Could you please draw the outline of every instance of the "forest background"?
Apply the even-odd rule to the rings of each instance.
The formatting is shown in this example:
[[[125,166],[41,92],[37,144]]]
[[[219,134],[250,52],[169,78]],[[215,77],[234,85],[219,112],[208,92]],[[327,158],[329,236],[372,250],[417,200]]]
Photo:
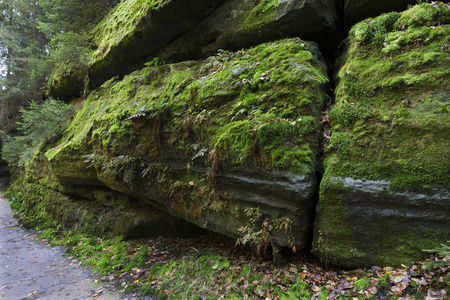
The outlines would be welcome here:
[[[46,96],[46,81],[50,78],[55,67],[62,63],[80,67],[87,62],[92,49],[89,48],[90,32],[100,18],[106,15],[119,0],[40,0],[36,1],[14,0],[0,0],[0,128],[2,136],[16,132],[19,113],[19,109],[28,105],[33,102],[40,103]]]

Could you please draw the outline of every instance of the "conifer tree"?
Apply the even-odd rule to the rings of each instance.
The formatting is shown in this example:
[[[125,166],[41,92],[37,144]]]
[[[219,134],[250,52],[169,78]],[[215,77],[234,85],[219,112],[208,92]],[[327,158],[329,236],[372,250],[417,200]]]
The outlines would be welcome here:
[[[89,45],[86,35],[100,17],[108,13],[108,8],[117,1],[110,0],[0,0],[0,130],[9,131],[13,128],[18,114],[18,108],[31,101],[40,101],[42,97],[42,87],[56,65],[66,62],[75,64],[86,63],[87,59],[86,55]]]
[[[12,117],[17,114],[17,109],[31,99],[37,99],[40,97],[39,92],[39,87],[41,83],[35,81],[32,63],[33,59],[41,56],[44,52],[45,37],[38,31],[37,26],[38,17],[41,12],[36,1],[12,0],[2,0],[0,8],[2,17],[0,19],[0,62],[2,66],[1,80],[0,83],[2,91],[0,95],[0,124],[2,128],[8,130],[13,123]]]

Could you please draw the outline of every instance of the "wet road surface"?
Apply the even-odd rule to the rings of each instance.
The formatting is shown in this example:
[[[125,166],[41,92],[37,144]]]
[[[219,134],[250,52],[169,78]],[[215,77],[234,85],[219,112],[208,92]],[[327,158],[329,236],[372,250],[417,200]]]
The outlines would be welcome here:
[[[65,299],[69,300],[82,299],[133,299],[112,291],[106,287],[95,282],[95,278],[89,269],[81,267],[78,262],[70,260],[64,256],[64,249],[60,247],[51,247],[37,239],[34,233],[21,227],[13,215],[8,201],[0,194],[0,300],[39,299],[60,300]]]

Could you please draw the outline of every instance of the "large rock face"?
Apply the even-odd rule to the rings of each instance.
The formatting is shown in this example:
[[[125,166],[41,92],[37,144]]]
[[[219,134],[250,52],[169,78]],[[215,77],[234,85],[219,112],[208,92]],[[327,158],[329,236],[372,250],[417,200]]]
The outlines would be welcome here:
[[[143,66],[144,63],[156,57],[161,61],[174,62],[203,58],[213,55],[220,49],[229,50],[236,50],[287,37],[298,37],[305,40],[313,40],[321,44],[322,51],[330,51],[339,43],[338,18],[335,7],[335,1],[277,0],[202,0],[188,1],[182,0],[160,1],[155,6],[154,1],[128,0],[121,3],[97,26],[93,34],[95,50],[86,69],[81,70],[62,66],[60,71],[56,73],[50,84],[50,94],[54,97],[68,98],[80,96],[85,88],[95,89],[109,79],[117,75],[121,77]]]
[[[90,87],[95,88],[99,86],[105,81],[117,75],[123,76],[136,69],[135,65],[143,62],[145,58],[152,55],[180,35],[190,30],[219,6],[225,0],[196,0],[186,1],[182,0],[154,1],[131,0],[120,3],[96,28],[94,34],[94,42],[98,47],[89,64],[89,73]]]
[[[129,0],[120,2],[103,21],[99,23],[92,34],[92,38],[95,50],[86,69],[73,67],[60,66],[50,82],[50,94],[55,98],[60,97],[64,99],[81,96],[86,86],[94,90],[107,80],[117,75],[123,76],[136,69],[147,57],[152,55],[177,37],[193,28],[225,0],[193,0],[187,1],[183,0],[153,1]]]
[[[317,255],[326,260],[350,267],[404,263],[418,258],[421,250],[448,238],[450,233],[450,195],[449,191],[450,149],[446,134],[450,129],[449,101],[450,97],[450,8],[442,3],[417,5],[401,14],[389,13],[372,20],[363,21],[352,28],[348,43],[348,50],[341,59],[342,63],[338,76],[339,82],[336,93],[336,103],[329,113],[332,133],[326,153],[324,178],[321,184],[320,197],[315,233],[315,247]]]
[[[196,225],[175,218],[166,212],[153,208],[149,208],[143,203],[124,194],[118,193],[94,181],[93,184],[79,185],[75,182],[71,185],[62,185],[51,171],[50,164],[42,151],[26,164],[26,173],[18,178],[12,188],[15,196],[23,200],[23,207],[26,212],[33,212],[35,217],[43,221],[56,223],[64,230],[72,230],[80,232],[88,232],[95,235],[113,238],[119,236],[127,239],[138,238],[145,236],[157,236],[161,235],[168,236],[188,236],[202,233]]]
[[[265,41],[275,40],[286,37],[299,37],[306,40],[315,40],[320,46],[322,52],[332,52],[339,42],[339,21],[335,1],[277,0],[228,0],[190,32],[182,36],[166,47],[158,54],[162,59],[171,60],[181,60],[191,57],[199,57],[211,55],[219,49],[238,49],[255,45]]]
[[[90,86],[92,90],[74,119],[69,122],[62,136],[48,141],[29,164],[18,185],[29,210],[46,213],[55,221],[76,230],[133,237],[143,234],[177,234],[181,224],[191,233],[188,223],[256,244],[263,251],[269,244],[308,249],[312,238],[314,253],[325,261],[349,267],[406,263],[422,257],[421,250],[440,244],[450,236],[449,185],[450,151],[447,135],[449,131],[450,19],[449,5],[438,2],[417,5],[400,14],[395,12],[362,21],[351,29],[346,47],[336,63],[336,104],[322,117],[321,111],[332,97],[327,96],[327,70],[319,51],[325,52],[330,63],[342,29],[365,17],[405,8],[411,1],[308,1],[302,0],[152,1],[124,0],[92,33],[96,48],[87,69],[64,68],[51,84],[53,92],[68,98]],[[324,156],[325,171],[320,187],[316,173]],[[319,123],[327,124],[324,137]]]
[[[57,144],[46,152],[50,173],[57,183],[53,187],[60,192],[74,196],[80,195],[80,191],[104,187],[132,198],[147,207],[155,207],[204,228],[235,237],[247,234],[250,239],[263,245],[271,241],[282,246],[294,246],[300,250],[309,246],[317,183],[315,175],[315,158],[319,148],[318,136],[320,111],[326,99],[327,76],[326,69],[315,44],[296,39],[288,39],[233,53],[224,51],[207,60],[148,67],[130,74],[121,81],[111,80],[90,95]],[[275,229],[265,233],[259,226],[266,219]],[[262,216],[258,223],[250,225],[251,211]],[[292,224],[292,231],[284,231]]]

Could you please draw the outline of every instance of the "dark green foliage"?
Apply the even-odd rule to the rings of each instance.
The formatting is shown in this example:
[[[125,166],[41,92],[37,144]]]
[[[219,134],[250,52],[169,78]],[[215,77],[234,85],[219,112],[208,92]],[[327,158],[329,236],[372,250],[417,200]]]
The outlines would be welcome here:
[[[423,250],[424,252],[435,253],[437,254],[437,259],[433,261],[429,261],[423,264],[425,268],[430,269],[431,269],[442,266],[442,267],[446,267],[450,266],[450,241],[447,241],[447,244],[442,244],[439,246],[432,249],[427,249]],[[449,278],[448,275],[447,278]]]
[[[98,18],[107,13],[109,7],[116,0],[72,1],[66,1],[58,0],[54,1],[44,0],[29,1],[21,0],[6,0],[0,2],[0,28],[0,62],[2,69],[0,76],[0,85],[2,93],[0,95],[0,127],[7,132],[13,130],[19,107],[25,105],[32,100],[38,101],[42,99],[42,88],[52,72],[54,72],[55,66],[64,65],[55,71],[60,73],[75,69],[87,63],[89,44],[85,33],[91,29]]]
[[[17,113],[19,107],[26,104],[31,99],[39,99],[39,88],[42,84],[42,80],[41,73],[33,67],[35,62],[44,56],[45,41],[45,37],[36,29],[38,17],[41,13],[41,10],[35,1],[11,0],[0,2],[0,63],[2,67],[0,74],[0,85],[1,89],[0,98],[0,125],[4,131],[10,131],[14,126],[14,117]]]
[[[43,16],[39,20],[39,30],[47,37],[48,41],[47,47],[49,54],[44,63],[47,76],[50,76],[49,84],[56,80],[61,76],[85,67],[87,65],[92,46],[87,34],[95,25],[99,18],[106,14],[111,4],[117,2],[113,0],[101,0],[91,1],[83,0],[79,1],[45,0],[39,0],[39,4],[42,8],[44,12]]]
[[[18,128],[22,135],[7,140],[3,147],[2,156],[8,163],[15,165],[22,165],[26,159],[36,151],[40,144],[50,137],[59,133],[62,129],[69,116],[73,111],[72,107],[59,100],[49,99],[41,105],[34,101],[32,101],[28,109],[21,108],[21,120],[17,122]]]

